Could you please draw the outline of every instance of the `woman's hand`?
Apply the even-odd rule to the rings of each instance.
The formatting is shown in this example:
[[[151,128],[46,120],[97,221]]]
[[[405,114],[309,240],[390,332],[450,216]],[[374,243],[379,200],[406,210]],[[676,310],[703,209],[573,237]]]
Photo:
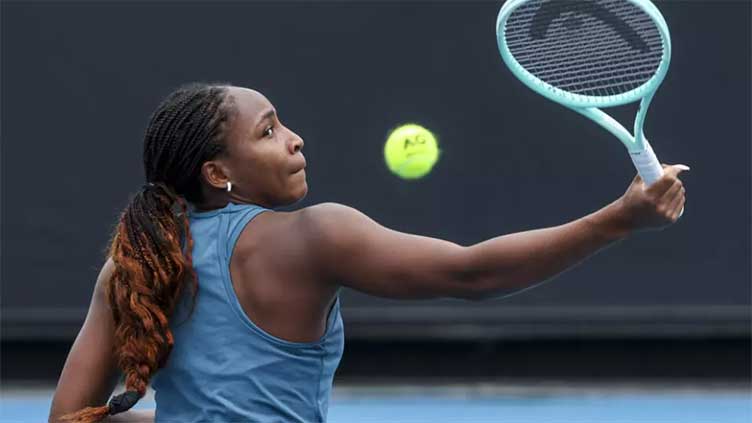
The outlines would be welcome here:
[[[680,165],[663,165],[664,171],[663,177],[647,188],[638,174],[623,196],[617,201],[623,220],[629,231],[652,230],[659,229],[676,222],[681,216],[685,203],[685,189],[678,175],[683,171],[689,170],[688,166],[679,164]]]

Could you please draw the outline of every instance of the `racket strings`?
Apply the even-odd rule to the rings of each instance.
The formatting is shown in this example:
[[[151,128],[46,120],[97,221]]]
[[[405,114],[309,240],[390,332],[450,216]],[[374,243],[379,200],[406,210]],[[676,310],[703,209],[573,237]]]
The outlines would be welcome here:
[[[572,82],[566,85],[562,85],[562,89],[566,91],[572,92],[586,85],[588,90],[601,92],[600,90],[607,95],[618,95],[620,92],[614,90],[614,81],[618,79],[615,77],[610,77],[608,78],[604,78],[600,80],[580,82]],[[648,79],[653,75],[652,71],[637,75]],[[632,81],[623,81],[622,84],[630,84]],[[640,85],[634,85],[635,88]]]
[[[588,51],[592,47],[608,47],[613,48],[612,44],[615,34],[609,29],[600,28],[595,30],[588,31],[586,35],[578,39],[570,39],[568,45],[573,50],[565,50],[555,51],[552,53],[558,53],[558,57],[566,59],[572,51]],[[543,57],[556,58],[557,54],[553,56],[547,55],[548,51],[541,49],[539,45],[524,42],[514,43],[507,41],[510,50],[514,49],[515,57],[519,60],[534,60]],[[640,39],[649,45],[661,42],[660,34],[648,34]],[[647,30],[653,24],[652,22],[641,25],[641,27]],[[629,51],[630,55],[634,51]],[[629,39],[624,40],[628,43]]]
[[[582,0],[578,1],[546,0],[533,0],[513,11],[505,23],[504,36],[510,52],[522,67],[537,78],[555,87],[566,91],[589,96],[608,96],[627,92],[643,84],[654,75],[663,57],[663,39],[653,20],[642,10],[626,0]]]
[[[586,67],[579,67],[573,70],[586,70],[590,71],[587,76],[586,80],[594,82],[601,80],[605,76],[615,76],[613,77],[623,76],[626,74],[636,77],[647,72],[649,78],[654,73],[655,68],[652,64],[634,63],[628,58],[620,60],[612,59],[609,65],[600,67],[597,69],[590,69]],[[551,76],[547,78],[547,82],[558,87],[565,85],[567,80],[572,79],[566,73],[563,77],[556,74],[562,70],[553,68],[550,72],[536,72],[536,76],[541,77]]]
[[[632,60],[633,52],[621,51],[614,54],[612,44],[610,39],[602,37],[603,40],[593,44],[593,49],[582,49],[569,55],[552,56],[545,62],[538,60],[544,56],[540,55],[534,58],[518,58],[518,62],[530,72],[536,75],[541,75],[545,76],[546,70],[571,70],[578,67],[593,68],[598,65],[593,64],[592,60],[605,59],[615,60],[625,58]]]
[[[529,30],[533,30],[537,34],[521,33],[518,38],[524,40],[532,36],[537,39],[548,37],[557,37],[564,33],[572,30],[565,25],[551,28],[551,24],[541,26],[540,22],[551,22],[558,17],[563,22],[568,20],[577,24],[578,29],[593,29],[580,26],[582,22],[575,21],[585,19],[591,24],[595,23],[603,28],[605,22],[597,17],[602,14],[592,13],[597,7],[594,0],[567,0],[545,0],[535,0],[516,10],[508,23],[513,19],[522,23]],[[643,12],[624,0],[602,0],[598,3],[608,6],[601,9],[607,11],[629,25],[632,29],[636,29],[642,24],[654,25],[648,15],[634,12]],[[542,3],[553,3],[560,5],[564,4],[568,7],[545,10],[541,8]],[[631,37],[633,41],[638,41],[633,32],[621,30],[621,36]],[[515,37],[508,37],[509,42],[513,41]],[[545,26],[545,34],[540,33]],[[528,12],[520,12],[527,8]],[[589,5],[592,10],[587,10]]]
[[[533,13],[517,13],[521,8],[516,10],[507,22],[508,29],[513,18],[525,32],[519,32],[515,35],[506,36],[508,41],[512,46],[517,41],[527,42],[531,35],[529,31],[533,29],[533,19],[542,15]],[[630,15],[625,13],[623,19],[629,23],[631,28],[638,29],[642,26],[654,26],[651,19],[646,15]],[[557,37],[571,30],[565,26],[554,27],[553,29],[549,27],[545,35],[547,37]],[[591,27],[594,23],[599,26],[604,26],[595,16],[589,15],[585,16],[578,16],[579,19],[587,20]],[[567,16],[571,17],[571,14],[566,16],[562,14],[543,13],[544,19],[548,19],[553,20],[561,15],[566,20]],[[634,37],[633,33],[623,33],[622,36]],[[625,7],[613,10],[616,11],[626,11]],[[578,25],[578,29],[593,29],[585,27]],[[557,0],[548,0],[552,2]]]
[[[568,57],[570,53],[581,51],[589,51],[591,48],[609,44],[612,49],[615,43],[626,44],[626,46],[620,46],[625,52],[634,53],[633,48],[625,49],[631,46],[630,41],[637,38],[631,36],[627,37],[620,36],[612,31],[611,29],[593,24],[591,28],[580,28],[584,35],[576,38],[572,37],[567,38],[563,37],[551,38],[547,49],[541,49],[541,43],[526,43],[522,42],[509,45],[510,49],[514,51],[519,60],[525,60],[538,59],[542,57],[549,57],[552,52],[559,57],[564,58]],[[660,36],[657,32],[653,34],[649,33],[640,37],[640,41],[645,43],[647,46],[659,44],[661,40]],[[648,30],[653,26],[652,22],[641,25],[638,29]]]

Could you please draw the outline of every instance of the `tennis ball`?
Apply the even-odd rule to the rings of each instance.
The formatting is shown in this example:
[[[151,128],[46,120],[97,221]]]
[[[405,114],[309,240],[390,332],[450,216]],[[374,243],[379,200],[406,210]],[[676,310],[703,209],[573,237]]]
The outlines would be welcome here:
[[[435,136],[428,129],[416,124],[404,124],[393,130],[389,135],[384,147],[384,155],[388,168],[395,174],[404,179],[418,179],[429,173],[437,161],[440,153]]]

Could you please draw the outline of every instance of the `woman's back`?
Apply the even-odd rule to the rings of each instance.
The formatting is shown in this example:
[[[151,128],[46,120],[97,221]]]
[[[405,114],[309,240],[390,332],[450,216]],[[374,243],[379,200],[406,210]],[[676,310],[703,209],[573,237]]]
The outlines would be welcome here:
[[[334,373],[342,355],[344,338],[338,299],[333,305],[327,318],[325,334],[317,341],[308,343],[290,342],[271,335],[249,319],[236,295],[230,275],[230,259],[240,234],[251,229],[247,224],[266,209],[256,206],[229,203],[225,208],[201,213],[191,212],[190,228],[193,239],[193,264],[199,281],[195,307],[190,315],[191,301],[187,291],[171,320],[174,338],[174,346],[165,367],[158,372],[153,381],[157,401],[156,422],[243,421],[317,422],[325,421]]]

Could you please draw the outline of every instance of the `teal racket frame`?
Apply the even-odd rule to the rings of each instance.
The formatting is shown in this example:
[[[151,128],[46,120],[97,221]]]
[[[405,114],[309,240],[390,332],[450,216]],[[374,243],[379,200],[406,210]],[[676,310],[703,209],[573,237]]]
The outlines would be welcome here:
[[[496,35],[499,51],[504,62],[516,77],[532,90],[549,99],[582,114],[598,124],[619,139],[627,149],[637,170],[647,185],[651,184],[662,176],[662,168],[644,134],[643,127],[647,111],[655,93],[667,74],[671,57],[671,39],[667,24],[657,7],[648,0],[626,0],[643,10],[655,23],[660,33],[663,46],[663,56],[654,76],[638,87],[622,94],[598,97],[582,95],[561,90],[541,80],[523,68],[514,57],[507,46],[504,32],[507,19],[513,11],[531,0],[509,0],[502,7],[496,20]],[[635,118],[633,135],[624,126],[600,109],[632,103],[640,100],[640,105]]]

